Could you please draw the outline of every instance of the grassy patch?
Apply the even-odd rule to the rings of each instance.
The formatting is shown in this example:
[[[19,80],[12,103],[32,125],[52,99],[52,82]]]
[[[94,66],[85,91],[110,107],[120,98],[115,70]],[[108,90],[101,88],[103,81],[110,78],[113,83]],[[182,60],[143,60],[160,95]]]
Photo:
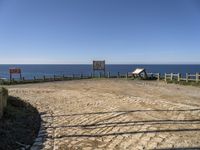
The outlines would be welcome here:
[[[195,86],[200,87],[200,82],[198,82],[198,83],[194,81],[190,81],[186,82],[187,81],[180,81],[174,80],[170,81],[172,80],[167,80],[167,83],[171,83],[183,85],[188,86]]]

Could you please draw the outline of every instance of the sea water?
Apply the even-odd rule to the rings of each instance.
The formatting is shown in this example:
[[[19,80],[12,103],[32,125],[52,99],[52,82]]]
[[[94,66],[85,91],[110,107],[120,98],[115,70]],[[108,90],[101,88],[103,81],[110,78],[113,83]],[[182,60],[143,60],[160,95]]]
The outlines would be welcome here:
[[[66,64],[60,65],[62,64],[42,65],[18,65],[14,64],[16,65],[0,65],[0,78],[9,78],[9,68],[21,68],[22,72],[22,76],[26,78],[27,79],[31,79],[35,76],[36,77],[48,76],[59,75],[63,75],[81,74],[88,75],[92,73],[93,72],[92,67],[92,65],[87,64],[83,64],[77,65],[79,64],[72,65]],[[182,73],[180,74],[193,73],[200,72],[200,64],[192,65],[164,65],[158,64],[154,65],[148,64],[142,65],[144,64],[108,64],[110,65],[106,65],[106,72],[110,72],[111,74],[115,75],[119,72],[123,74],[128,73],[126,72],[131,72],[136,68],[145,68],[147,72],[160,73],[162,74],[167,73]],[[16,78],[18,78],[18,75],[15,75]]]

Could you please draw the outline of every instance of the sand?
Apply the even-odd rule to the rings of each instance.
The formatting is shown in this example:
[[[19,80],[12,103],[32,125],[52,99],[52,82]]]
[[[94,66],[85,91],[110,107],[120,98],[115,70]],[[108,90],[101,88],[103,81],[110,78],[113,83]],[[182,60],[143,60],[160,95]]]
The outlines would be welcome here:
[[[135,150],[140,149],[152,149],[193,148],[200,149],[200,87],[184,86],[155,81],[138,81],[122,79],[90,79],[88,80],[66,81],[58,82],[10,86],[8,87],[10,95],[19,97],[37,107],[41,115],[43,122],[43,130],[45,130],[45,139],[43,143],[43,149],[119,149],[131,149]]]

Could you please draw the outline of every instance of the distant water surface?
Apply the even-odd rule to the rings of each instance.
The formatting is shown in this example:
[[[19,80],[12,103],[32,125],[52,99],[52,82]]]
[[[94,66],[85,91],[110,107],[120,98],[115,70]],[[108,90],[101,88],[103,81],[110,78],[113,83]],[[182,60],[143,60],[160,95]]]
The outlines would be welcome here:
[[[0,65],[0,78],[9,78],[9,74],[8,72],[9,68],[18,67],[22,69],[22,76],[30,79],[34,77],[34,76],[38,77],[42,77],[43,75],[50,76],[57,75],[61,75],[66,74],[64,75],[81,74],[90,74],[92,71],[92,65]],[[110,72],[113,74],[117,74],[117,72],[124,73],[128,72],[132,72],[135,68],[145,68],[147,72],[162,73],[160,74],[169,73],[179,73],[183,74],[188,73],[193,73],[200,72],[200,65],[144,65],[140,64],[124,65],[113,65],[109,64],[111,65],[106,65],[106,72]]]

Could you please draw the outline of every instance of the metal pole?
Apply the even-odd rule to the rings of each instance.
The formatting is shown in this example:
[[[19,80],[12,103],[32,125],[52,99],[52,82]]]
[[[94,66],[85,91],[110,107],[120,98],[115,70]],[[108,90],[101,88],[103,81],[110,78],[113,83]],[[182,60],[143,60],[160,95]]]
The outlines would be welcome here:
[[[10,72],[10,84],[12,79],[12,74]]]

